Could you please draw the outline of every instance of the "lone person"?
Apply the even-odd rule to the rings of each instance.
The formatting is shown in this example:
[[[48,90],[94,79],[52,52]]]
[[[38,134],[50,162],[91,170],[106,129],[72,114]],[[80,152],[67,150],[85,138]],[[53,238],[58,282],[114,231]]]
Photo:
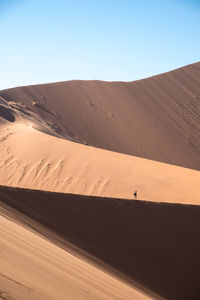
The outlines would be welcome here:
[[[135,199],[137,199],[137,191],[135,191],[134,194]]]

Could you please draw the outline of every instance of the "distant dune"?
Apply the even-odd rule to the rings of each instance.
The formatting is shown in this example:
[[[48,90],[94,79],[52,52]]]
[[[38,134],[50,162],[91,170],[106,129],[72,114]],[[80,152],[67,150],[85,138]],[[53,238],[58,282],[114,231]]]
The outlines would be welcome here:
[[[154,203],[141,201],[132,201],[120,199],[102,198],[28,190],[0,187],[0,197],[2,205],[7,204],[7,213],[18,222],[27,226],[45,236],[53,242],[90,263],[95,263],[96,267],[100,266],[106,271],[125,280],[158,299],[181,300],[198,300],[200,293],[200,280],[199,276],[200,260],[199,254],[200,246],[199,232],[200,220],[200,207],[196,206]],[[33,291],[40,289],[44,290],[50,287],[42,285],[47,279],[47,273],[38,280],[35,276],[39,272],[35,269],[40,260],[42,273],[47,267],[52,273],[51,280],[55,279],[53,292],[59,291],[59,281],[65,274],[66,268],[73,273],[79,270],[83,288],[89,284],[88,291],[92,290],[95,286],[99,292],[105,293],[99,299],[106,299],[109,291],[107,278],[111,282],[110,299],[148,299],[145,297],[139,298],[138,294],[113,280],[105,276],[105,283],[101,277],[102,273],[84,263],[79,264],[74,257],[75,265],[69,255],[65,254],[59,249],[38,237],[32,237],[32,233],[28,232],[12,245],[18,250],[20,244],[29,249],[28,256],[22,257],[23,267],[17,269],[13,276],[17,281],[21,280],[27,287],[37,285]],[[9,265],[9,254],[3,251],[3,266]],[[30,262],[35,273],[32,281],[25,276],[31,272],[28,266]],[[91,272],[89,277],[82,277],[82,272]],[[91,296],[76,299],[97,299],[88,292]],[[14,262],[13,269],[19,261],[12,258],[11,262]],[[38,254],[38,261],[33,257]],[[33,242],[37,243],[38,238],[38,243],[33,248]],[[14,214],[11,207],[17,210]],[[71,261],[72,270],[69,270]],[[5,274],[7,269],[3,268]],[[45,256],[49,253],[49,257]]]
[[[113,299],[142,300],[158,299],[171,300],[200,300],[200,283],[198,272],[200,265],[199,253],[200,199],[200,62],[167,73],[134,82],[72,81],[16,88],[0,91],[0,270],[0,299],[19,300],[65,300]],[[139,200],[133,200],[133,194],[137,189]]]
[[[84,143],[97,147],[181,166],[194,169],[200,170],[200,139],[199,135],[200,125],[200,62],[167,73],[134,82],[72,81],[23,87],[0,91],[0,96],[5,100],[11,103],[13,107],[27,116],[37,119],[51,130],[80,143]]]

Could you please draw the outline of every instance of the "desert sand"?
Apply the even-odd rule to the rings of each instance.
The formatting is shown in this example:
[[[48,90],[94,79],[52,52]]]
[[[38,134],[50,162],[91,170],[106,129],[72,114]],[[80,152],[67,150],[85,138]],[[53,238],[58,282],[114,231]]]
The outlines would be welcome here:
[[[84,299],[127,299],[145,300],[152,299],[143,294],[88,263],[78,258],[37,234],[17,223],[16,216],[10,216],[10,208],[9,215],[6,209],[1,207],[0,224],[0,280],[0,299],[12,300],[16,299],[45,300],[62,299],[60,300],[73,299],[77,300]]]
[[[154,299],[165,299],[178,300],[198,299],[199,293],[200,279],[198,275],[200,264],[199,252],[200,246],[199,232],[200,218],[200,207],[196,206],[177,204],[165,204],[153,202],[127,200],[111,198],[102,198],[70,194],[63,194],[21,189],[0,187],[1,203],[9,205],[8,213],[15,221],[25,225],[29,228],[29,232],[6,221],[7,234],[6,238],[14,240],[14,248],[11,253],[3,250],[3,262],[5,259],[7,265],[10,260],[14,261],[17,272],[11,268],[4,268],[4,275],[10,277],[28,287],[33,287],[34,292],[40,289],[48,290],[48,285],[55,279],[55,286],[50,288],[52,292],[61,293],[67,288],[71,294],[72,284],[78,288],[77,295],[86,288],[89,292],[85,299],[95,299],[94,288],[99,292],[103,293],[102,300],[110,295],[111,299],[140,299],[141,296],[125,286],[110,278],[98,272],[99,266],[111,274],[149,294]],[[53,243],[72,253],[77,257],[85,260],[88,264],[82,263],[46,241],[32,234],[30,230],[35,230]],[[23,264],[23,257],[18,261],[15,250],[24,252],[27,259]],[[41,272],[36,268],[37,264],[41,265]],[[23,232],[19,235],[14,235],[17,230]],[[48,274],[44,275],[48,267],[50,268]],[[89,267],[92,263],[97,269]],[[7,230],[15,230],[13,234]],[[20,272],[24,272],[23,276],[20,277]],[[108,289],[110,282],[112,289]],[[17,266],[22,265],[22,270]],[[77,276],[77,271],[81,277]]]
[[[167,73],[134,82],[118,82],[84,81],[77,80],[57,83],[22,87],[0,91],[0,97],[24,116],[37,120],[52,131],[78,142],[105,149],[150,159],[189,168],[200,170],[200,141],[199,137],[200,123],[200,62]]]
[[[0,144],[0,184],[5,185],[50,191],[64,192],[80,194],[111,197],[133,199],[133,193],[137,189],[139,198],[151,201],[200,204],[200,191],[199,187],[200,177],[199,171],[184,168],[118,153],[100,149],[58,138],[41,132],[33,128],[32,125],[14,122],[16,123],[1,125]]]
[[[0,299],[20,300],[45,299],[130,299],[137,300],[156,299],[177,300],[200,299],[198,270],[200,266],[199,254],[200,248],[199,240],[200,200],[200,159],[200,62],[167,73],[134,82],[73,81],[23,87],[0,91],[0,270]],[[138,190],[138,200],[133,200],[133,192]]]

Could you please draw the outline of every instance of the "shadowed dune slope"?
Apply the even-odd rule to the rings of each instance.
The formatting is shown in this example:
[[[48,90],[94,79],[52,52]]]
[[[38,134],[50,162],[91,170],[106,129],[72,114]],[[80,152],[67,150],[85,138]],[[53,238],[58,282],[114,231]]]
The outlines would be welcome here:
[[[187,205],[163,204],[141,201],[134,201],[119,199],[91,197],[78,195],[54,193],[30,190],[0,187],[0,200],[20,212],[26,217],[20,219],[55,242],[61,243],[63,247],[70,247],[70,249],[101,266],[123,279],[157,296],[158,299],[182,300],[196,300],[200,298],[200,280],[199,276],[200,260],[199,254],[200,248],[200,235],[199,231],[200,221],[200,207]],[[45,225],[52,232],[46,233],[39,224]],[[38,221],[36,226],[33,220]]]
[[[40,85],[21,87],[0,91],[0,100],[9,103],[18,110],[38,120],[53,131],[64,137],[82,143],[114,151],[151,159],[194,169],[200,170],[200,95],[200,62],[164,74],[133,82],[78,81],[80,80]]]
[[[126,299],[141,300],[152,300],[150,297],[96,267],[66,251],[37,232],[33,231],[33,227],[36,223],[22,214],[0,202],[0,295],[0,299],[5,300],[103,300],[122,300]],[[42,233],[42,226],[38,223],[37,230]]]
[[[80,144],[43,133],[25,124],[16,122],[2,125],[0,135],[0,184],[2,185],[35,189],[57,192],[64,192],[80,194],[121,198],[133,198],[133,193],[136,189],[140,198],[152,201],[167,202],[174,202],[196,204],[200,204],[200,192],[199,188],[200,176],[200,172],[198,171],[153,161],[128,155],[95,148],[90,146]]]

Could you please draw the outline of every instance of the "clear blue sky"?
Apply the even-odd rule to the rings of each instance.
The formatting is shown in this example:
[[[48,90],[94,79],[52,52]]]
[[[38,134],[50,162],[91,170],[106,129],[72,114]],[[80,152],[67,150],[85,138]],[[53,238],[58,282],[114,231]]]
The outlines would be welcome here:
[[[0,0],[0,89],[22,85],[77,79],[90,79],[131,81],[161,73],[185,65],[196,62],[200,60],[200,0],[53,0]]]

